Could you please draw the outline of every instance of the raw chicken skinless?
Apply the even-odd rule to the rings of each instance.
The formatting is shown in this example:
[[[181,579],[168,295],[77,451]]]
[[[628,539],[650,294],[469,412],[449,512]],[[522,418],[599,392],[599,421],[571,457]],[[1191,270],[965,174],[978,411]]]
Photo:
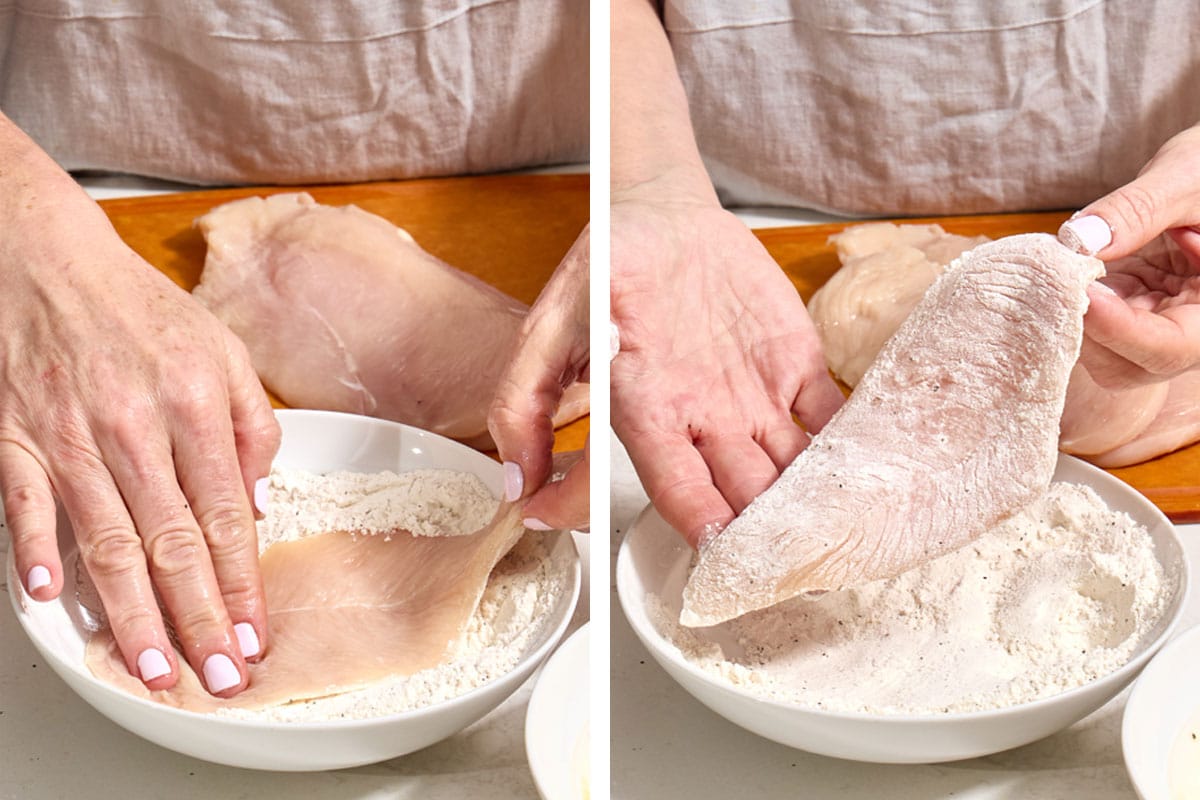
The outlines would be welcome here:
[[[354,206],[322,206],[304,192],[241,199],[218,207],[196,221],[209,245],[204,270],[194,295],[245,342],[255,368],[265,385],[292,407],[346,411],[403,422],[483,448],[492,446],[486,423],[488,411],[528,307],[423,250],[404,229]],[[559,426],[588,413],[588,385],[577,382],[568,388],[553,422]]]
[[[808,306],[823,345],[829,367],[846,385],[855,386],[882,346],[904,320],[948,262],[988,238],[950,235],[937,225],[898,225],[884,222],[853,226],[832,238],[843,266],[811,299]],[[1160,382],[1117,391],[1100,388],[1080,364],[1071,373],[1061,424],[1060,450],[1108,468],[1126,466],[1154,458],[1200,440],[1200,370],[1194,370]],[[1136,256],[1159,259],[1176,257],[1178,248],[1168,237],[1161,237]]]
[[[950,265],[879,354],[845,405],[772,486],[752,502],[722,533],[703,544],[685,589],[681,623],[690,627],[712,625],[807,592],[831,590],[889,577],[963,546],[1039,496],[1049,485],[1057,458],[1058,429],[1069,375],[1080,351],[1087,285],[1105,272],[1101,261],[1073,253],[1048,234],[1027,234],[981,245]]]
[[[249,688],[229,700],[210,696],[184,658],[180,655],[180,679],[173,689],[152,691],[130,673],[109,627],[94,630],[86,646],[85,662],[94,675],[136,696],[192,711],[210,712],[222,707],[256,709],[313,699],[356,689],[388,676],[409,675],[439,664],[462,633],[478,604],[492,569],[524,533],[519,504],[502,503],[491,522],[476,533],[454,536],[415,536],[401,529],[388,534],[356,535],[341,530],[274,544],[263,553],[261,564],[272,636],[265,659],[249,665]],[[88,580],[80,565],[77,580]],[[88,611],[99,613],[98,602]]]

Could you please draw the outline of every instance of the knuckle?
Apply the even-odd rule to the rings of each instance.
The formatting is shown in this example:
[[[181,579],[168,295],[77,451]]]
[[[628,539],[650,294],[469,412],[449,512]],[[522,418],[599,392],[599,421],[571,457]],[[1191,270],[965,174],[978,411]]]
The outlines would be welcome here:
[[[239,504],[230,499],[219,503],[212,509],[204,513],[200,523],[210,550],[214,558],[227,558],[243,553],[254,540],[248,535],[252,525]]]
[[[203,560],[205,549],[198,535],[183,524],[160,531],[145,541],[146,554],[153,572],[162,579],[168,581],[175,581],[183,576],[193,573]]]
[[[1143,230],[1148,230],[1154,225],[1161,203],[1161,199],[1158,192],[1137,183],[1133,183],[1116,191],[1113,199],[1118,212],[1128,227]]]
[[[149,608],[140,604],[125,605],[119,604],[111,604],[105,607],[105,614],[116,637],[119,640],[132,636],[138,631],[157,630],[162,626],[162,617],[157,607]]]
[[[225,402],[225,392],[216,380],[201,376],[192,376],[186,381],[179,382],[173,389],[168,401],[170,407],[177,416],[189,422],[203,422],[211,418]]]
[[[144,563],[140,540],[130,528],[116,523],[95,529],[89,533],[81,547],[82,555],[90,573],[98,579],[116,577],[131,573]]]
[[[173,626],[179,637],[185,644],[189,641],[195,643],[199,640],[214,639],[222,638],[223,628],[220,618],[211,604],[189,604],[188,606],[172,611]]]
[[[23,518],[45,514],[48,508],[52,508],[53,502],[48,490],[29,483],[18,483],[5,486],[3,492],[5,512],[10,523],[19,518]]]
[[[101,416],[96,424],[97,430],[125,453],[134,453],[142,450],[149,433],[154,427],[155,408],[152,400],[144,395],[132,395],[118,402],[106,413]]]
[[[282,441],[282,429],[274,415],[268,411],[263,416],[262,420],[253,426],[249,434],[257,447],[273,452],[277,451]]]
[[[490,407],[488,417],[490,422],[503,428],[511,427],[520,423],[524,416],[513,403],[507,392],[501,392],[494,399]]]
[[[263,605],[256,585],[249,581],[240,581],[233,584],[222,584],[221,591],[225,606],[232,619],[245,619],[253,616]]]

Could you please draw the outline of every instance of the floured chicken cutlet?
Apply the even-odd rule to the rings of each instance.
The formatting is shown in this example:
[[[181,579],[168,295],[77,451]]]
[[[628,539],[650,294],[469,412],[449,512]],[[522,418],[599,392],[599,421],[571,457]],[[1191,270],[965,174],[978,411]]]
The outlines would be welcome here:
[[[984,236],[969,238],[947,233],[938,225],[895,225],[891,223],[870,223],[853,226],[832,237],[843,266],[811,299],[808,307],[821,338],[828,366],[838,377],[853,388],[867,368],[947,264],[971,246],[990,240]],[[1059,446],[1063,452],[1082,457],[1102,467],[1121,467],[1146,461],[1200,440],[1200,406],[1194,402],[1200,391],[1200,369],[1159,381],[1119,390],[1106,389],[1096,384],[1083,366],[1077,365],[1070,377],[1062,419]],[[1164,235],[1131,258],[1174,259],[1183,258],[1176,243]]]
[[[305,192],[246,198],[220,206],[196,221],[208,245],[204,271],[193,295],[234,331],[248,348],[254,367],[265,384],[290,406],[360,413],[410,424],[478,446],[491,446],[485,419],[528,307],[428,253],[404,230],[355,206],[334,207],[318,204]],[[588,412],[587,384],[573,384],[564,397],[554,422],[560,426]]]
[[[980,245],[954,264],[941,276],[885,346],[843,408],[773,484],[721,533],[703,546],[685,589],[681,623],[691,627],[711,625],[807,592],[836,589],[892,576],[964,545],[1033,500],[1048,487],[1055,466],[1058,429],[1069,374],[1080,349],[1087,285],[1104,271],[1100,261],[1075,254],[1047,234],[1027,234]]]
[[[179,656],[180,678],[174,689],[153,692],[130,674],[109,628],[91,634],[84,659],[94,675],[137,696],[193,711],[210,712],[220,708],[259,709],[351,691],[389,676],[412,674],[439,664],[466,626],[479,601],[493,567],[513,547],[524,532],[518,504],[503,503],[488,526],[472,534],[445,537],[415,536],[400,529],[388,535],[352,535],[346,532],[332,532],[274,544],[260,558],[271,629],[270,645],[263,660],[249,665],[249,688],[230,699],[211,697],[183,657]]]

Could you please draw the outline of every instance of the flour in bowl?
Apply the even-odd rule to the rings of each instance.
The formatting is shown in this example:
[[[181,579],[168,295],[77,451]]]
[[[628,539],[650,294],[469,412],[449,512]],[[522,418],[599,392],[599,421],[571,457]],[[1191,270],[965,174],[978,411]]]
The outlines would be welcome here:
[[[479,478],[473,474],[441,469],[425,469],[399,473],[387,471],[372,473],[341,471],[319,474],[293,469],[275,469],[269,479],[269,503],[267,517],[259,526],[259,553],[277,541],[287,541],[324,531],[339,530],[369,533],[401,528],[419,536],[440,536],[470,534],[487,524],[496,508],[497,500]]]
[[[549,616],[571,583],[571,566],[549,552],[556,540],[543,533],[526,533],[493,570],[477,609],[441,664],[406,676],[394,676],[355,690],[316,699],[254,710],[223,708],[215,712],[223,716],[261,721],[305,722],[376,717],[421,708],[459,696],[510,671],[543,632]],[[260,552],[277,542],[292,540],[332,530],[354,531],[357,535],[383,535],[400,527],[422,535],[454,535],[474,532],[489,522],[498,502],[478,478],[470,474],[441,470],[365,474],[337,471],[320,476],[296,470],[275,470],[269,480],[269,504],[265,519],[258,523]]]
[[[660,598],[648,597],[655,626],[687,659],[731,684],[766,699],[831,711],[888,714],[965,712],[1009,706],[1053,695],[1102,677],[1123,665],[1159,626],[1177,584],[1157,560],[1149,532],[1125,514],[1108,509],[1091,488],[1056,482],[1040,500],[968,546],[896,577],[807,599],[801,597],[739,618],[712,629],[687,629]]]

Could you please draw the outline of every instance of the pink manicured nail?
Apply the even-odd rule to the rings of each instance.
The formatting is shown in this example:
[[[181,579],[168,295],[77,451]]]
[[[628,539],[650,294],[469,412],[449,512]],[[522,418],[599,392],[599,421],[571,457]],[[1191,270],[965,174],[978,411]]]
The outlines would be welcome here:
[[[514,462],[509,462],[505,461],[503,466],[505,485],[505,500],[512,503],[521,497],[523,490],[523,474],[520,465]]]
[[[257,480],[254,486],[253,500],[255,507],[259,513],[266,514],[269,503],[269,478],[265,477]]]
[[[42,565],[35,565],[28,571],[26,581],[27,592],[31,593],[40,588],[51,585],[52,581],[52,575],[48,568]]]
[[[246,658],[250,658],[256,656],[260,651],[260,643],[256,632],[253,626],[248,622],[234,624],[234,630],[238,640],[241,653]]]
[[[536,518],[530,517],[523,520],[524,527],[530,530],[539,531],[546,531],[553,530],[552,527],[541,520]]]
[[[1112,232],[1108,224],[1101,217],[1094,215],[1088,215],[1068,220],[1059,229],[1058,238],[1068,248],[1085,255],[1094,255],[1101,251],[1112,242]]]
[[[171,670],[169,663],[165,656],[159,649],[149,648],[140,653],[137,659],[139,673],[143,682],[148,682],[160,677],[170,674]]]
[[[1090,291],[1094,291],[1100,294],[1106,295],[1117,296],[1117,293],[1110,287],[1098,281],[1094,281],[1093,283],[1089,284],[1088,289]]]
[[[212,695],[240,684],[241,677],[233,662],[228,656],[219,653],[213,655],[206,659],[203,665],[203,673],[206,687]]]

